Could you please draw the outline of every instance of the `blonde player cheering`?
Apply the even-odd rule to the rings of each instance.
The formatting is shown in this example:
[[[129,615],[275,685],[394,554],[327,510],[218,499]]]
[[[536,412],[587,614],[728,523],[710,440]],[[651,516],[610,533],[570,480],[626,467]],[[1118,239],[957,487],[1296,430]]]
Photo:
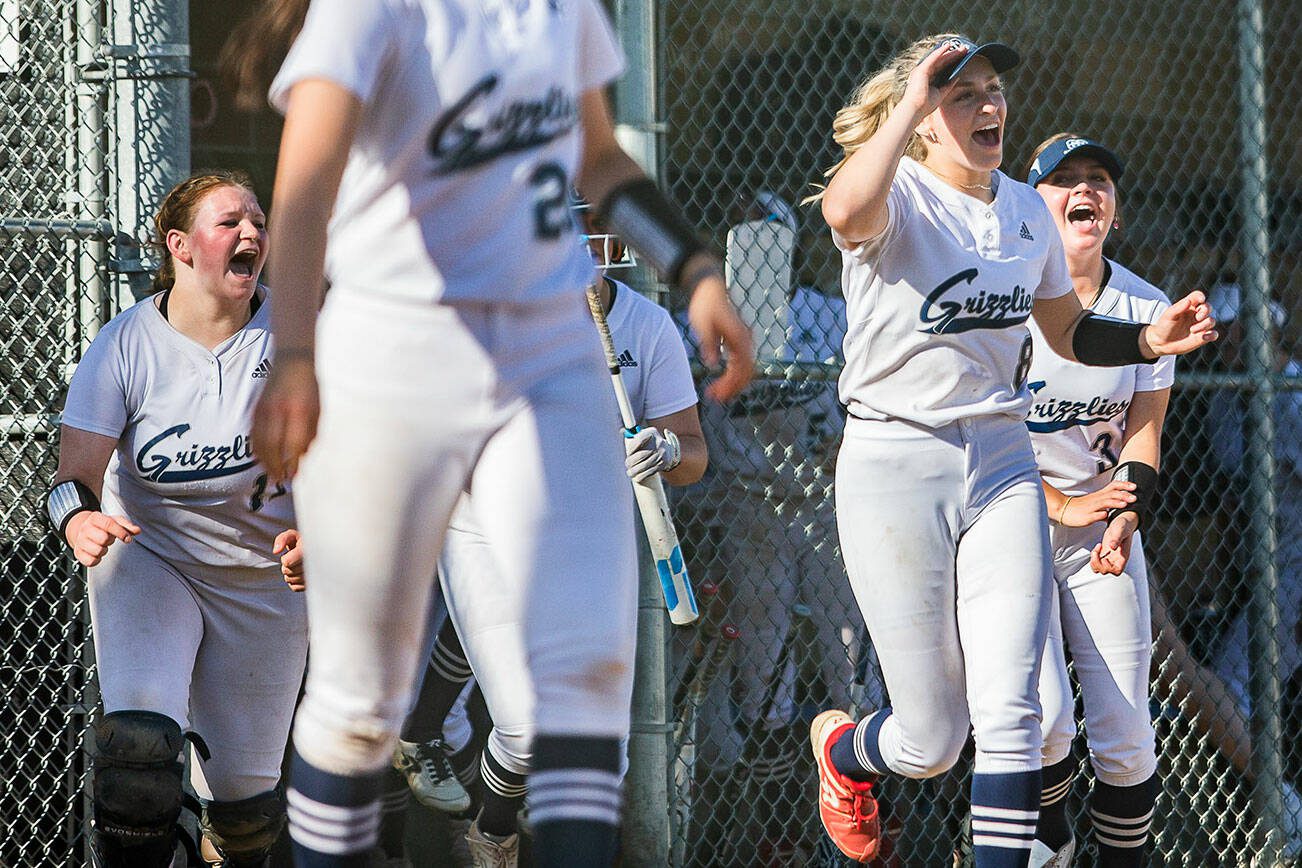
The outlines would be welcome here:
[[[1149,712],[1148,689],[1152,633],[1147,572],[1138,530],[1153,506],[1162,428],[1174,373],[1174,358],[1113,368],[1089,368],[1044,351],[1046,339],[1035,323],[1031,324],[1036,351],[1028,380],[1034,398],[1027,421],[1047,503],[1054,574],[1049,633],[1040,681],[1044,733],[1041,812],[1032,854],[1032,866],[1069,866],[1074,849],[1065,803],[1077,765],[1069,750],[1075,734],[1074,700],[1063,647],[1069,647],[1083,695],[1090,757],[1096,775],[1089,809],[1102,868],[1135,868],[1145,863],[1145,847],[1157,789],[1155,739]],[[1036,148],[1026,177],[1047,205],[1062,240],[1075,293],[1084,310],[1138,322],[1154,322],[1170,304],[1161,291],[1103,255],[1103,245],[1116,220],[1122,161],[1104,145],[1076,134],[1059,133]]]
[[[1073,291],[1056,225],[1036,192],[999,172],[1007,111],[999,75],[1019,61],[1009,47],[943,34],[911,44],[865,83],[835,120],[835,138],[845,152],[819,199],[842,258],[848,326],[840,394],[850,413],[835,475],[838,527],[848,574],[877,651],[893,706],[872,713],[856,725],[840,710],[820,714],[810,729],[820,776],[819,806],[824,826],[844,852],[861,860],[876,853],[880,831],[871,782],[881,774],[930,777],[952,766],[972,727],[977,744],[971,797],[976,868],[1028,865],[1040,800],[1041,729],[1037,686],[1048,621],[1052,570],[1045,503],[1025,420],[1032,341],[1025,323],[1033,315],[1051,350],[1073,361],[1110,366],[1150,363],[1158,356],[1189,351],[1216,337],[1202,294],[1192,293],[1148,326],[1086,314]]]
[[[207,746],[191,765],[191,782],[204,804],[201,827],[225,866],[261,866],[285,823],[279,770],[305,663],[307,632],[304,598],[284,586],[301,587],[302,571],[291,501],[284,487],[272,484],[248,447],[254,403],[265,385],[272,355],[268,304],[257,280],[268,251],[263,213],[244,175],[212,172],[189,178],[167,193],[154,222],[164,261],[154,285],[161,291],[120,314],[99,332],[73,375],[62,418],[59,465],[49,500],[50,519],[86,567],[103,716],[94,727],[92,861],[99,868],[154,868],[175,864],[177,818],[181,809],[183,729],[191,729]]]
[[[414,688],[435,564],[461,491],[469,491],[499,570],[519,595],[534,711],[529,803],[538,865],[605,865],[612,855],[619,812],[619,739],[628,731],[636,602],[632,511],[620,440],[610,435],[615,406],[599,341],[581,297],[594,272],[591,259],[577,243],[567,197],[572,182],[666,280],[694,290],[688,308],[714,363],[725,341],[729,368],[712,386],[715,398],[730,397],[747,382],[752,365],[748,331],[731,306],[717,260],[617,144],[603,88],[622,70],[621,54],[598,0],[314,0],[270,92],[286,116],[276,183],[272,240],[285,239],[276,263],[278,363],[257,413],[253,447],[275,478],[289,478],[303,463],[295,495],[310,560],[311,665],[295,728],[290,817],[296,857],[302,867],[360,864],[374,841],[379,787]],[[246,50],[257,60],[276,50],[273,28],[252,28]],[[286,0],[261,7],[277,16],[304,7],[304,0]],[[317,323],[321,289],[327,274],[331,288]]]

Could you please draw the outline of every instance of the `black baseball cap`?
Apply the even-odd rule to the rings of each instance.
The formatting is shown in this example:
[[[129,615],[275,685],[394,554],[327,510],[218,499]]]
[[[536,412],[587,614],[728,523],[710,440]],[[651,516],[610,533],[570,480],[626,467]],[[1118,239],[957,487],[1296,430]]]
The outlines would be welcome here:
[[[1078,137],[1072,137],[1055,142],[1044,149],[1035,159],[1028,172],[1026,183],[1034,187],[1070,156],[1083,155],[1093,156],[1108,172],[1114,182],[1120,179],[1124,166],[1119,157],[1108,148],[1094,140]]]
[[[948,84],[957,78],[965,66],[975,57],[984,56],[990,61],[996,73],[1002,73],[1018,65],[1021,58],[1017,51],[1005,44],[997,42],[990,42],[979,45],[971,40],[961,37],[951,37],[937,44],[934,51],[940,50],[947,45],[968,49],[967,53],[953,66],[942,71],[936,78],[936,85]]]

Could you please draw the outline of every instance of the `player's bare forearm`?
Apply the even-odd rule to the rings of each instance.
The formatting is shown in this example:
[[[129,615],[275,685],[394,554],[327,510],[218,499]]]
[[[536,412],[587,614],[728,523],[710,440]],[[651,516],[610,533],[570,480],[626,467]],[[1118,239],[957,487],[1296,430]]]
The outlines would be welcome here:
[[[1162,429],[1169,400],[1169,388],[1159,390],[1134,393],[1131,404],[1127,411],[1125,436],[1119,458],[1120,462],[1138,461],[1160,471]]]
[[[708,450],[701,426],[697,404],[665,416],[646,420],[646,426],[671,431],[677,436],[681,452],[680,463],[671,470],[661,472],[662,477],[669,485],[682,486],[691,484],[702,478],[708,463]]]
[[[270,284],[273,292],[272,323],[279,354],[309,353],[314,345],[315,322],[324,283],[324,262],[328,224],[361,111],[360,100],[338,85],[323,80],[307,80],[295,85],[290,94],[275,183],[275,202],[269,223],[269,246],[273,253]]]
[[[118,439],[68,426],[61,425],[58,464],[53,483],[75,480],[87,486],[97,498],[102,497],[103,478],[108,464],[118,444]]]
[[[708,453],[704,437],[699,435],[676,432],[678,436],[681,449],[681,462],[673,470],[662,473],[663,479],[671,485],[678,486],[690,485],[700,480],[704,473],[708,462]]]
[[[822,200],[822,213],[828,225],[849,242],[858,243],[879,236],[885,228],[887,219],[887,196],[906,147],[918,121],[913,111],[898,105],[887,120],[869,140],[849,157],[846,162],[830,179]]]
[[[596,89],[583,93],[580,103],[580,114],[583,127],[583,150],[575,186],[584,199],[596,205],[605,201],[608,194],[619,185],[634,179],[645,177],[645,173],[623,149],[616,138],[608,101],[603,91]]]

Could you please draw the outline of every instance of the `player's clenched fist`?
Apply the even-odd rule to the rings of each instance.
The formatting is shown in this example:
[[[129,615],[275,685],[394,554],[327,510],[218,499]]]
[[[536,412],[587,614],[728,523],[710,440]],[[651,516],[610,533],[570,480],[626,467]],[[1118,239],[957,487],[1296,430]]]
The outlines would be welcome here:
[[[78,513],[68,520],[65,537],[79,563],[87,567],[92,567],[99,564],[111,545],[116,541],[130,543],[135,536],[141,533],[141,528],[124,516],[118,515],[112,516],[96,511],[86,510]]]
[[[312,356],[306,352],[290,354],[278,351],[272,373],[254,411],[251,441],[254,454],[264,467],[271,482],[285,482],[295,475],[299,461],[315,437],[319,413],[319,397]]]
[[[286,583],[290,589],[296,592],[303,592],[306,586],[300,533],[295,529],[287,529],[279,534],[274,541],[273,554],[280,555],[281,571]]]

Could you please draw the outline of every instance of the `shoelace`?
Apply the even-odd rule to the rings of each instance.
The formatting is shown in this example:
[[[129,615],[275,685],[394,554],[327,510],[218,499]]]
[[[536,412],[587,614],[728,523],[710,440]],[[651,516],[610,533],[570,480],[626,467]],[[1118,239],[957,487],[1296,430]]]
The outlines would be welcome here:
[[[440,741],[420,744],[415,752],[417,762],[424,772],[440,783],[456,777]]]

